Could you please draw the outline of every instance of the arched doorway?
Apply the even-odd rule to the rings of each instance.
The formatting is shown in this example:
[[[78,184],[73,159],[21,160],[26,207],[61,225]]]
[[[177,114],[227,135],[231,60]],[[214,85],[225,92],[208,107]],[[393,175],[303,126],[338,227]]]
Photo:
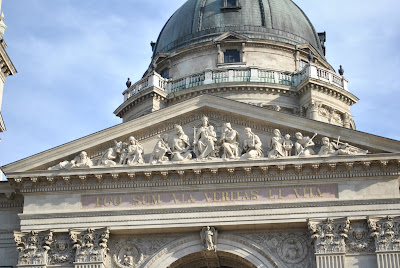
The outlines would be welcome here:
[[[273,258],[261,247],[252,241],[249,241],[244,237],[228,235],[218,235],[217,251],[212,251],[205,250],[201,242],[200,236],[192,235],[174,241],[162,248],[150,259],[144,264],[144,268],[215,268],[219,267],[224,268],[278,268],[278,261]]]
[[[204,251],[190,254],[176,261],[167,268],[209,268],[213,267],[228,268],[255,268],[257,267],[245,259],[231,253],[218,251],[219,252],[209,252],[212,254],[208,254],[208,253]]]

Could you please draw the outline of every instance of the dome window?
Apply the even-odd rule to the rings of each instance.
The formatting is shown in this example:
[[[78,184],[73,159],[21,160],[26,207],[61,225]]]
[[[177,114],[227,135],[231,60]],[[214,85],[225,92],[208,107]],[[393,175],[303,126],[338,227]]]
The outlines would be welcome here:
[[[231,63],[240,62],[240,52],[237,50],[226,50],[224,53],[224,63]]]
[[[240,0],[223,0],[223,4],[221,8],[223,12],[236,11],[237,11],[242,8],[241,7],[239,1]]]
[[[169,70],[170,69],[166,68],[162,70],[160,74],[163,78],[168,79],[169,79]]]

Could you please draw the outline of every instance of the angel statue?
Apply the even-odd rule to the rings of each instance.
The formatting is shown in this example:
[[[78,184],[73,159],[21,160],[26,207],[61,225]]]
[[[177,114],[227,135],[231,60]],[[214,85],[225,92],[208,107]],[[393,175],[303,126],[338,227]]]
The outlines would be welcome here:
[[[217,239],[218,233],[216,228],[207,226],[207,227],[202,228],[200,235],[201,239],[204,249],[209,251],[213,250],[216,251],[217,249]]]

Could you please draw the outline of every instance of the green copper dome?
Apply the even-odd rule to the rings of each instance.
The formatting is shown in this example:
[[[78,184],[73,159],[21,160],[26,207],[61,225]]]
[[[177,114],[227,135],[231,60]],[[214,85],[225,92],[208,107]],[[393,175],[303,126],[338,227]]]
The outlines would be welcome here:
[[[305,14],[295,3],[290,0],[187,0],[171,17],[165,25],[158,38],[154,51],[154,55],[160,52],[171,52],[177,49],[193,44],[211,40],[225,32],[232,31],[245,35],[250,39],[263,39],[282,42],[294,45],[300,44],[309,43],[323,56],[322,48],[318,35],[313,26]]]

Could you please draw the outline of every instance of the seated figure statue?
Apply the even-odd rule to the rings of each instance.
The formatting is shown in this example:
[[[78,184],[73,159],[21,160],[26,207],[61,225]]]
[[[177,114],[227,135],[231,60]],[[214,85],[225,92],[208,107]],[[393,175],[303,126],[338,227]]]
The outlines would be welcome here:
[[[193,143],[194,149],[197,159],[201,160],[204,159],[208,159],[212,158],[216,156],[215,153],[216,146],[215,144],[217,140],[216,138],[216,134],[213,127],[209,123],[208,117],[204,116],[203,115],[202,121],[202,125],[199,129],[195,129],[194,134],[194,141]]]
[[[144,151],[142,146],[138,140],[136,140],[132,135],[129,139],[129,145],[127,146],[126,165],[127,163],[130,167],[131,166],[138,164],[143,164],[143,155]]]
[[[243,142],[243,150],[244,154],[242,155],[240,159],[245,160],[255,159],[259,158],[263,156],[262,145],[260,138],[255,134],[252,132],[250,128],[245,128],[245,133],[246,137],[244,141]]]
[[[188,136],[186,135],[185,134],[181,126],[179,125],[175,125],[175,130],[176,132],[173,137],[173,144],[171,149],[172,151],[172,156],[171,160],[174,161],[183,161],[190,160],[192,157],[189,140]]]
[[[239,143],[240,145],[239,137],[239,133],[235,130],[233,130],[230,123],[224,123],[224,128],[220,141],[223,152],[222,158],[225,159],[239,159]]]
[[[294,135],[296,136],[297,140],[295,144],[295,150],[296,156],[306,156],[315,155],[313,148],[315,145],[315,143],[313,141],[317,134],[316,134],[311,138],[307,136],[303,136],[302,133],[298,132]]]
[[[167,153],[172,154],[171,150],[168,145],[168,138],[169,140],[168,134],[163,134],[165,135],[160,136],[154,148],[150,158],[150,164],[160,164],[169,160],[168,156],[166,155]]]

